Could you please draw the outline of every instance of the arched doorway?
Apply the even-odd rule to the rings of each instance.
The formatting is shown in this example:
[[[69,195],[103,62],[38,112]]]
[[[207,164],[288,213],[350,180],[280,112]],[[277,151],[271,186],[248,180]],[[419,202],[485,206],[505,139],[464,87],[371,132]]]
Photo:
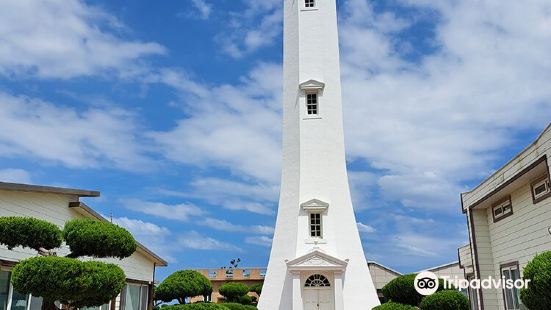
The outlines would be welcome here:
[[[306,279],[304,286],[303,292],[304,310],[334,310],[334,296],[333,289],[329,280],[327,277],[321,274],[313,274]]]

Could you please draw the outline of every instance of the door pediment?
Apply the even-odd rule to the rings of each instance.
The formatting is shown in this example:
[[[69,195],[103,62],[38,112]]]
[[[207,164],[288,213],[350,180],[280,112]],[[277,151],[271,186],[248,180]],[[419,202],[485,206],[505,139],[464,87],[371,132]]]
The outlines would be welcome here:
[[[312,270],[325,270],[344,271],[348,263],[348,260],[342,260],[332,256],[318,250],[315,250],[302,256],[286,262],[289,271]]]

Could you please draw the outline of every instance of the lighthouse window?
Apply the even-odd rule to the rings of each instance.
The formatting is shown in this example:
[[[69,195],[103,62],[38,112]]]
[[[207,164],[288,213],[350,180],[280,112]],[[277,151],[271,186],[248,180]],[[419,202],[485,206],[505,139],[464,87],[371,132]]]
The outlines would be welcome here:
[[[319,213],[311,213],[310,216],[310,235],[311,237],[320,238],[322,237],[322,229],[321,214]]]
[[[315,0],[305,0],[305,7],[308,8],[313,8],[315,5]]]
[[[307,114],[310,115],[317,115],[318,113],[318,98],[317,93],[307,93],[306,96]]]

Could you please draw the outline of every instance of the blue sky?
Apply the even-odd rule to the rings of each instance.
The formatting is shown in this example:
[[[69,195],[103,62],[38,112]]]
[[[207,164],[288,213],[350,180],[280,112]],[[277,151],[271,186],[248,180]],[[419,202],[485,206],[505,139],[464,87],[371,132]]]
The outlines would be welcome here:
[[[266,266],[275,218],[279,188],[281,117],[282,1],[222,0],[104,1],[63,0],[21,0],[0,2],[0,180],[100,190],[102,197],[85,200],[90,206],[132,231],[138,239],[169,261],[171,265],[158,271],[161,278],[176,269],[225,266],[231,258],[240,257],[246,266]],[[551,4],[547,1],[516,2],[399,0],[395,1],[338,0],[346,144],[351,187],[366,256],[405,273],[457,260],[456,248],[466,243],[466,224],[460,209],[459,193],[470,189],[530,143],[551,120]]]

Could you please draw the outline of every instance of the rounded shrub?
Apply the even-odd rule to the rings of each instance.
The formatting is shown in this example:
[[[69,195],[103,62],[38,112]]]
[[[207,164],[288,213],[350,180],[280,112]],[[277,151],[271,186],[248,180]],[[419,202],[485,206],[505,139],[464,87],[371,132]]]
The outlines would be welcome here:
[[[250,305],[245,305],[238,303],[223,303],[224,306],[231,310],[257,310],[257,307]]]
[[[402,304],[410,305],[414,306],[418,306],[424,296],[418,293],[415,289],[414,282],[416,274],[408,274],[397,277],[388,283],[382,288],[382,292],[386,300]],[[444,290],[444,280],[439,278],[439,286],[438,291]]]
[[[70,257],[88,256],[97,257],[116,257],[122,259],[128,257],[134,253],[137,247],[137,244],[133,236],[125,229],[109,222],[92,220],[93,219],[75,219],[66,223],[63,232],[63,236],[71,251]]]
[[[18,246],[27,247],[38,251],[41,247],[50,250],[61,246],[62,242],[62,232],[56,225],[39,219],[24,217],[0,217],[0,244],[6,245],[10,250],[13,248]]]
[[[417,308],[413,306],[409,305],[406,305],[392,302],[388,302],[378,306],[371,309],[374,310],[416,310]]]
[[[20,293],[43,297],[46,303],[52,303],[56,301],[75,307],[90,307],[99,306],[108,302],[119,294],[125,283],[126,277],[122,269],[116,265],[93,261],[81,261],[64,257],[49,256],[47,257],[35,257],[23,260],[12,269],[12,282],[15,289]]]
[[[238,302],[243,305],[248,305],[252,304],[252,297],[248,295],[243,295],[238,298]]]
[[[467,297],[459,291],[453,290],[444,290],[425,297],[421,302],[419,306],[421,310],[469,310],[470,308],[469,301]]]
[[[155,290],[155,300],[161,300],[159,301],[169,302],[175,299],[182,305],[187,297],[204,296],[210,295],[212,292],[212,286],[209,280],[199,272],[191,270],[183,270],[175,272],[166,278]]]
[[[249,288],[246,284],[232,282],[228,282],[220,286],[219,291],[221,295],[225,297],[227,301],[234,302],[239,302],[239,298],[245,295],[249,292]]]
[[[249,291],[252,292],[254,292],[260,296],[262,291],[263,285],[264,284],[259,284],[251,286]]]
[[[547,251],[535,256],[526,266],[523,271],[524,280],[530,280],[527,288],[521,289],[520,296],[523,303],[526,306],[531,310],[538,310],[551,309],[551,251]]]
[[[223,304],[207,303],[196,303],[194,304],[178,305],[174,305],[164,306],[160,309],[164,310],[231,310]]]

